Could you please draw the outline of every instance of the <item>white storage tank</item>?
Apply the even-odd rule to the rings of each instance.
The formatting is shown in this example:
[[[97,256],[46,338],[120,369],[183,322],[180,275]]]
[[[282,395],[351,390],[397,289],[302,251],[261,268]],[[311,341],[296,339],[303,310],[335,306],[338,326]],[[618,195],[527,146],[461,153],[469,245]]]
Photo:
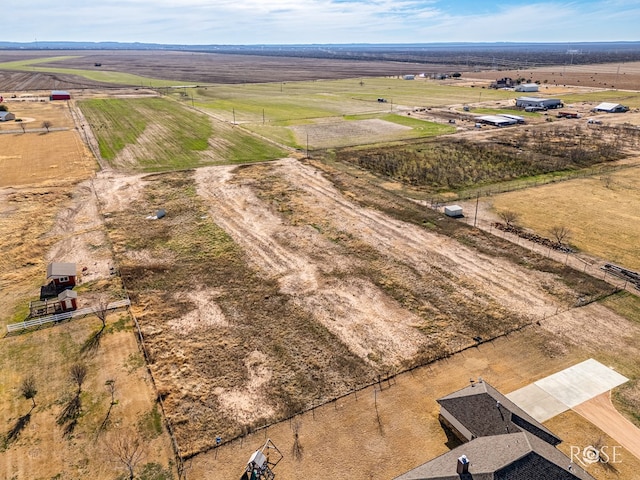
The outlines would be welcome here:
[[[444,206],[444,212],[447,216],[456,218],[457,217],[463,217],[463,210],[461,206],[455,205]]]

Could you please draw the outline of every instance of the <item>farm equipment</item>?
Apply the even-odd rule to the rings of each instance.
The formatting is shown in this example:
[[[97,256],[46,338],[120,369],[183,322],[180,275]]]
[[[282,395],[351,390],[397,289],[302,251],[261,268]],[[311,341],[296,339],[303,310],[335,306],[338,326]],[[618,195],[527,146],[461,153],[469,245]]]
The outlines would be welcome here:
[[[263,446],[263,447],[252,454],[247,464],[245,471],[239,480],[272,480],[276,477],[273,471],[275,467],[283,457],[282,454],[269,438]]]
[[[640,273],[630,270],[624,268],[610,263],[606,263],[602,268],[606,272],[617,277],[629,282],[633,284],[635,288],[640,290]]]

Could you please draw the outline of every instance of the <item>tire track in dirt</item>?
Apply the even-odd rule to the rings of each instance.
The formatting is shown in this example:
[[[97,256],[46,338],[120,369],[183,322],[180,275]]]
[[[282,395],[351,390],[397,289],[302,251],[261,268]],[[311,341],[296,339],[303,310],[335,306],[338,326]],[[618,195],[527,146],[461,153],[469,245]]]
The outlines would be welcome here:
[[[437,336],[457,335],[458,326],[446,333],[440,328],[431,336],[415,329],[425,321],[401,305],[371,281],[350,273],[360,260],[349,257],[347,251],[336,245],[309,224],[289,224],[271,204],[259,198],[253,188],[251,179],[236,177],[233,166],[198,169],[196,173],[198,192],[209,203],[212,219],[241,245],[250,261],[268,278],[277,278],[281,290],[340,338],[355,354],[374,363],[384,361],[386,365],[398,366],[429,347]],[[381,212],[361,207],[337,190],[319,171],[294,159],[286,159],[269,164],[270,173],[290,186],[301,209],[310,211],[311,217],[324,219],[334,228],[371,247],[390,264],[416,272],[425,289],[435,295],[448,290],[468,306],[479,310],[497,306],[516,318],[530,321],[556,311],[560,301],[544,289],[560,292],[567,289],[550,274],[527,270],[504,259],[482,254],[461,244],[456,240],[392,218]]]
[[[292,160],[287,160],[279,163],[280,170],[288,180],[311,196],[309,203],[322,210],[322,214],[347,232],[358,237],[383,254],[408,265],[426,275],[433,274],[433,270],[443,270],[458,281],[456,286],[466,294],[477,297],[486,295],[519,314],[526,312],[533,316],[541,317],[555,311],[558,301],[542,289],[540,285],[553,285],[557,291],[565,288],[550,275],[525,269],[505,260],[480,253],[465,246],[454,239],[430,232],[422,228],[393,219],[381,212],[360,207],[340,194],[317,170]]]
[[[404,309],[394,300],[368,280],[348,275],[339,275],[352,261],[339,253],[332,243],[310,226],[290,226],[264,202],[256,197],[250,186],[232,183],[234,167],[211,167],[199,169],[196,173],[199,194],[209,202],[212,219],[243,247],[250,262],[266,276],[278,280],[282,292],[291,296],[294,301],[332,332],[357,355],[381,368],[393,368],[416,355],[428,340],[411,326],[421,321],[418,317]],[[311,252],[330,252],[329,256],[312,257]]]

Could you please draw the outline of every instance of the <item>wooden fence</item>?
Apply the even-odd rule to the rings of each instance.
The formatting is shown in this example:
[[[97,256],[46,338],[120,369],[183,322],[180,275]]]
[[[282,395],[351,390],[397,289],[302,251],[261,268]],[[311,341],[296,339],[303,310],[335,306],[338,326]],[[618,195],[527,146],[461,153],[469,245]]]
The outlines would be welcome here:
[[[85,308],[70,312],[66,312],[49,316],[35,318],[21,322],[7,325],[8,334],[33,327],[38,327],[50,323],[55,323],[73,318],[92,314],[95,312],[95,308]],[[119,308],[125,307],[130,305],[130,301],[128,298],[123,300],[118,301],[108,304],[107,310],[113,310]]]

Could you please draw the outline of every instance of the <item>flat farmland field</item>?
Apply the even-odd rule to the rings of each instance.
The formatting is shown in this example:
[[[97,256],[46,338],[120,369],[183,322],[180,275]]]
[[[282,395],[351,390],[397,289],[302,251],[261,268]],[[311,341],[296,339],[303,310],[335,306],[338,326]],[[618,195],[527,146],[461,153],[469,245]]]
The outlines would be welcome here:
[[[418,63],[385,61],[290,57],[255,55],[223,54],[196,52],[79,50],[81,51],[53,50],[45,53],[20,50],[0,51],[0,83],[6,90],[13,91],[40,89],[77,88],[116,85],[155,87],[178,85],[238,84],[381,76],[400,76],[407,73],[430,72],[449,72],[458,67],[444,64],[431,64],[426,66]]]
[[[217,121],[204,114],[189,109],[177,103],[159,97],[140,99],[97,99],[80,101],[79,105],[97,140],[101,156],[114,167],[126,170],[154,171],[185,168],[218,163],[237,163],[277,158],[284,153],[279,148],[255,138],[231,125]]]
[[[197,89],[194,98],[199,107],[213,111],[228,121],[232,121],[235,112],[235,121],[255,123],[262,123],[264,114],[264,120],[270,122],[294,121],[312,118],[373,113],[391,113],[399,106],[411,109],[416,106],[435,107],[476,102],[480,99],[484,101],[499,101],[517,97],[514,92],[481,89],[447,83],[421,78],[412,81],[398,78],[379,78],[371,78],[336,80],[321,80],[310,82],[280,82],[264,84],[220,85]],[[386,102],[378,102],[379,97]]]
[[[624,62],[618,63],[559,65],[529,69],[475,72],[467,72],[462,76],[490,80],[495,80],[502,77],[523,78],[541,82],[545,86],[553,87],[566,85],[603,90],[609,89],[632,90],[637,90],[640,83],[640,62]]]
[[[362,119],[357,116],[345,117],[331,121],[322,121],[315,123],[288,127],[294,134],[298,145],[305,145],[307,141],[310,148],[329,148],[398,141],[405,139],[418,138],[440,135],[455,132],[455,127],[447,125],[396,115],[388,114]]]
[[[97,167],[95,160],[75,129],[68,107],[65,102],[58,103],[40,102],[8,102],[9,110],[16,114],[16,118],[22,118],[25,129],[24,134],[19,123],[11,121],[0,124],[0,139],[2,143],[0,154],[0,187],[15,186],[45,182],[55,183],[60,182],[75,181],[88,178],[93,175]],[[44,120],[50,122],[52,131],[48,133],[40,126]]]
[[[626,169],[600,177],[572,180],[503,194],[492,197],[493,206],[496,211],[511,210],[520,214],[520,222],[523,226],[550,237],[549,230],[555,226],[567,226],[572,232],[569,242],[581,251],[635,270],[640,269],[640,246],[637,241],[640,236],[640,225],[638,221],[638,205],[640,205],[640,167]]]

